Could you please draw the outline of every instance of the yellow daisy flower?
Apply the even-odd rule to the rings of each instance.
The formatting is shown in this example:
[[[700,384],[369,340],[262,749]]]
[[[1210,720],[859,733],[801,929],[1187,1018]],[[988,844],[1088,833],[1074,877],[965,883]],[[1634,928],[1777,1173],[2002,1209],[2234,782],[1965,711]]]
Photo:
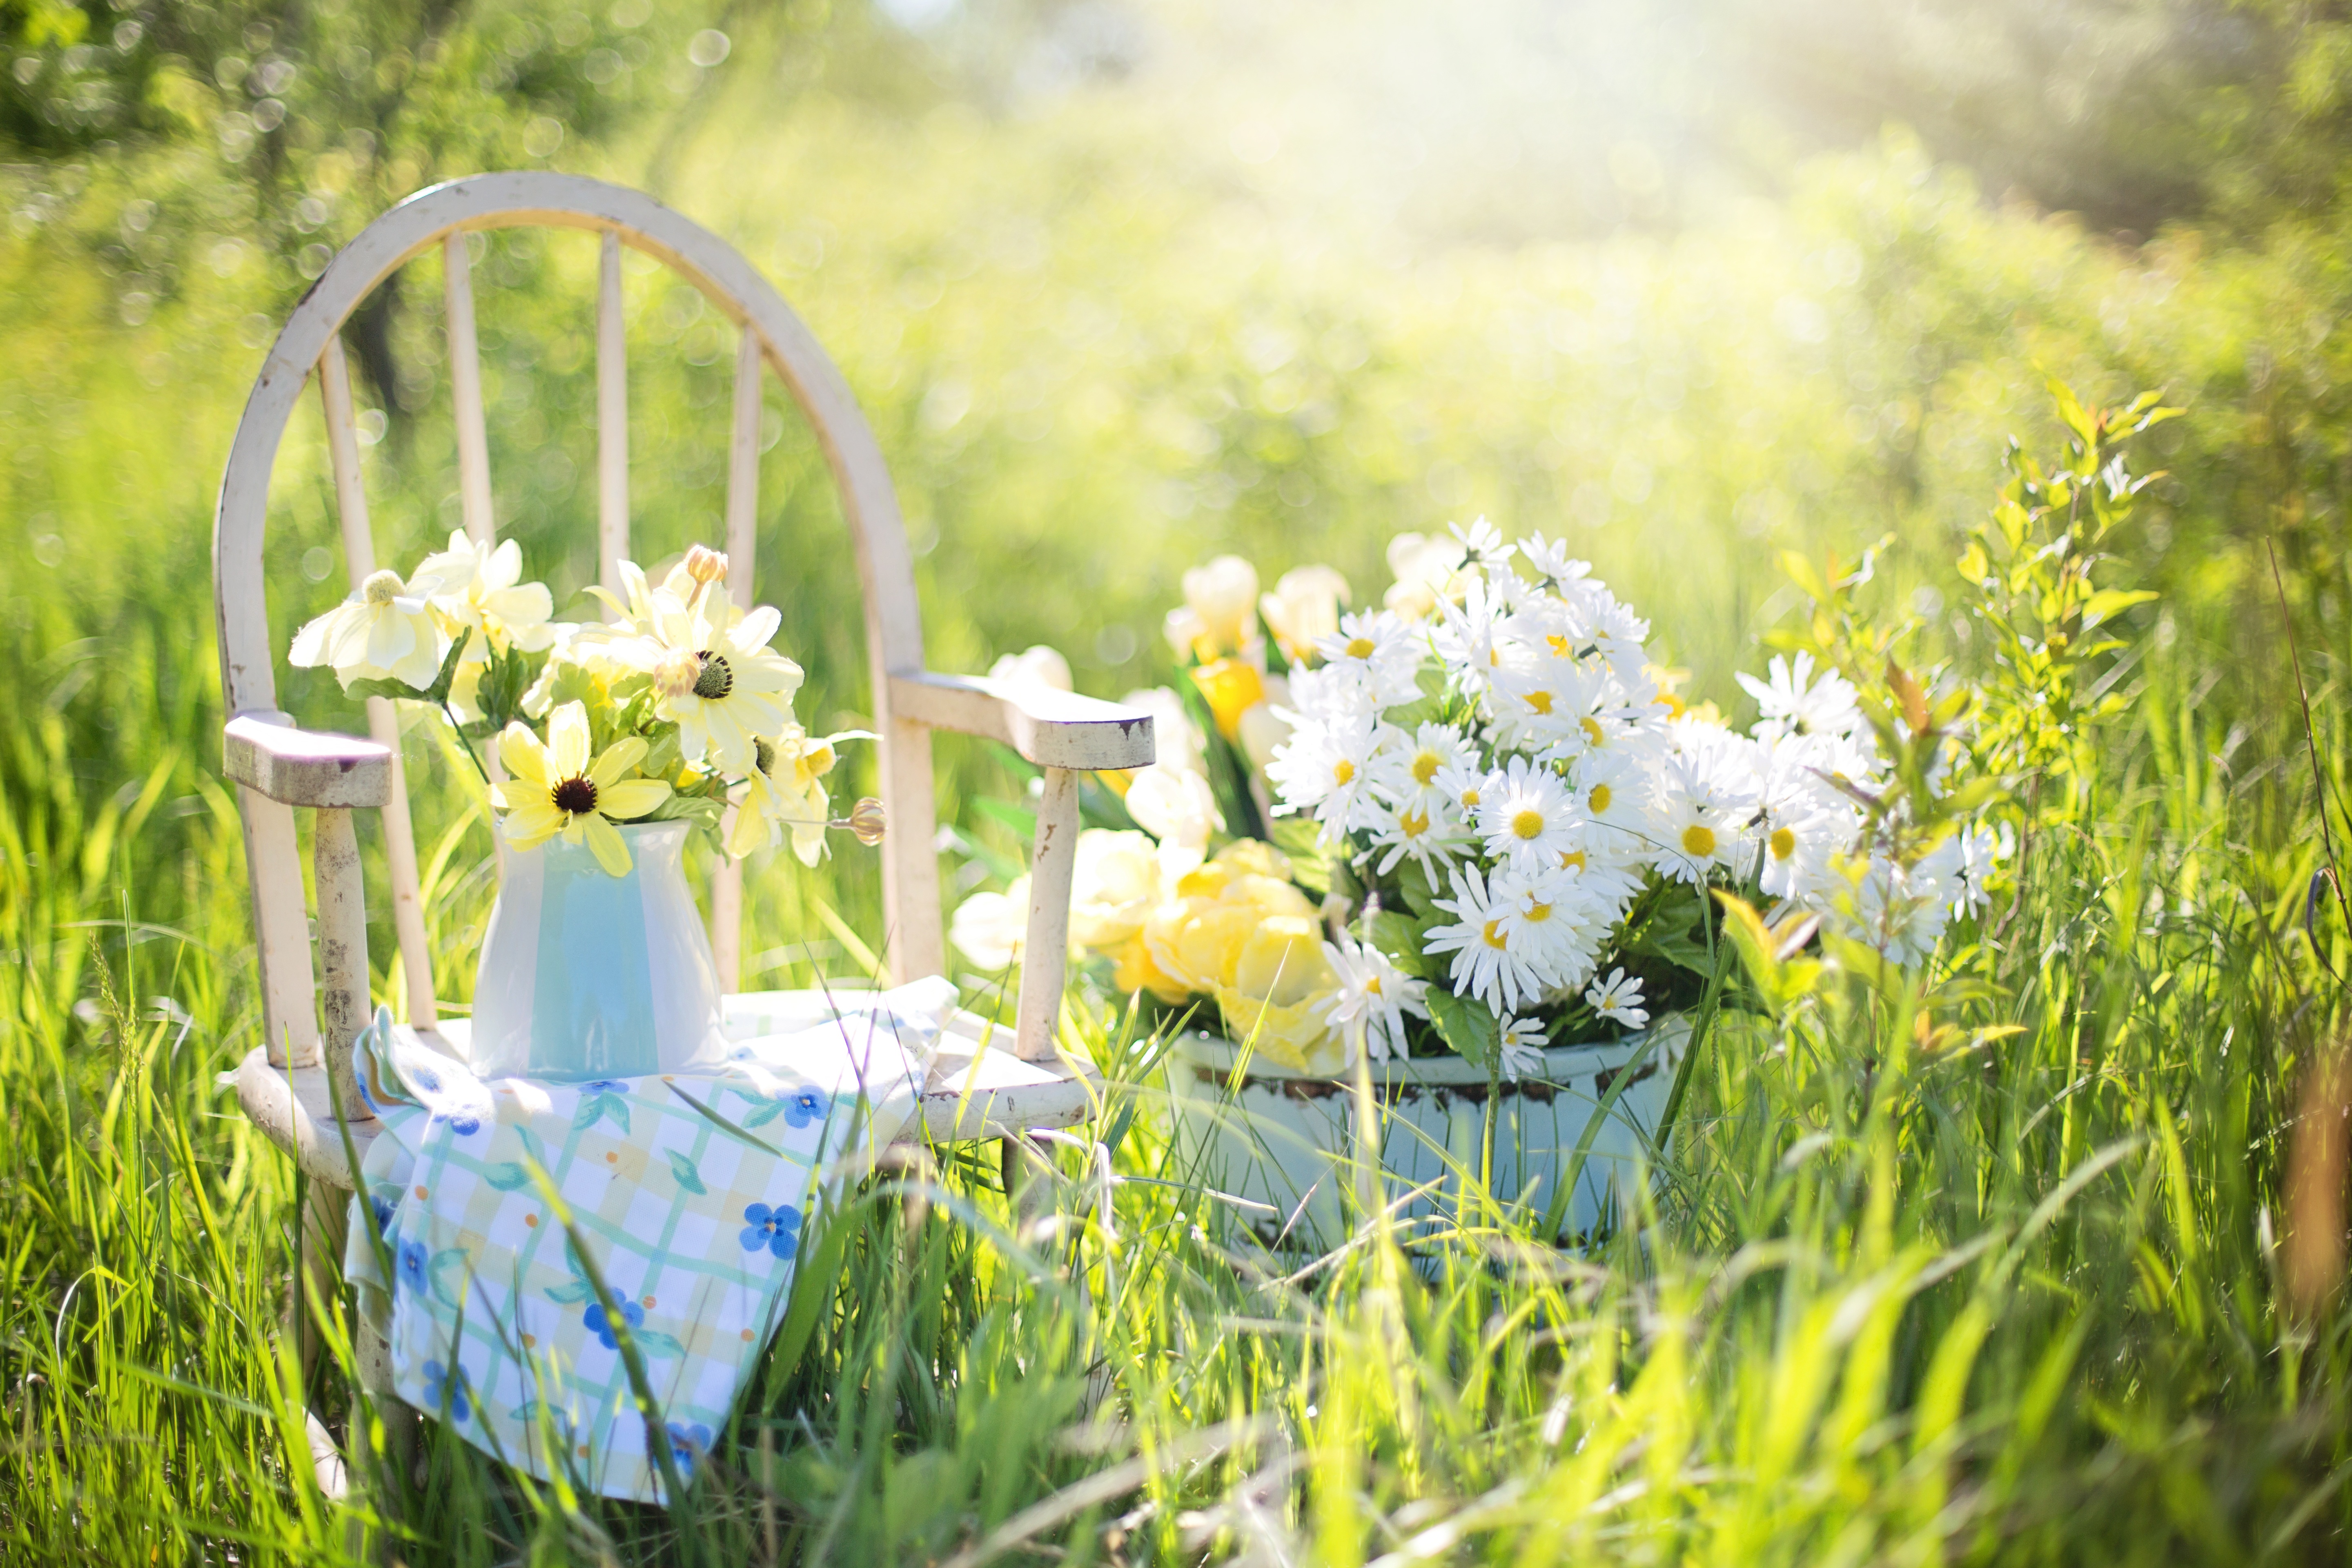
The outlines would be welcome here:
[[[523,724],[510,724],[500,737],[500,755],[511,778],[493,787],[493,799],[503,811],[508,845],[519,850],[531,848],[561,834],[569,844],[585,842],[604,869],[616,878],[631,869],[630,852],[613,822],[640,819],[669,796],[670,784],[659,780],[625,777],[644,757],[647,744],[635,736],[619,741],[591,761],[588,722],[583,704],[572,701],[555,710],[549,721],[550,739],[544,744]]]

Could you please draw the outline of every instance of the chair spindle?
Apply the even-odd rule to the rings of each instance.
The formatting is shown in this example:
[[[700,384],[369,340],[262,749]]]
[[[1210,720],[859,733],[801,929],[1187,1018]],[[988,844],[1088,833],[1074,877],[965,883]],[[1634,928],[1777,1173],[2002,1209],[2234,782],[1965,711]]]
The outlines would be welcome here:
[[[761,351],[756,330],[747,323],[740,334],[734,388],[726,521],[726,547],[730,561],[730,593],[738,609],[749,611],[753,602],[759,447],[761,411]],[[740,990],[742,869],[740,862],[723,856],[711,879],[710,932],[714,957],[723,991]],[[738,805],[729,805],[723,827],[731,831]]]
[[[495,537],[477,328],[466,232],[455,230],[444,237],[446,310],[458,460],[463,524],[468,536],[478,546],[489,544]]]
[[[390,797],[383,811],[394,925],[402,962],[409,1022],[429,1030],[437,1025],[437,1008],[420,893],[419,874],[403,765],[397,712],[390,700],[371,697],[366,703],[371,737],[392,752]],[[320,364],[320,380],[341,531],[351,582],[355,591],[374,570],[370,515],[360,469],[359,452],[346,354],[338,334],[330,337]]]
[[[629,552],[627,399],[620,235],[608,228],[601,234],[598,299],[596,310],[600,584],[611,594],[623,591],[618,568]],[[604,618],[609,623],[615,615],[608,605]]]

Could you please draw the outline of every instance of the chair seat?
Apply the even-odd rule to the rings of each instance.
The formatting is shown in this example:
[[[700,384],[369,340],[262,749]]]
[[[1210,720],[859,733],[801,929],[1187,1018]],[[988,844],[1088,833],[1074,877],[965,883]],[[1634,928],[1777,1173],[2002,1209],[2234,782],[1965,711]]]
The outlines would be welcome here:
[[[927,1081],[919,1129],[911,1121],[899,1142],[975,1142],[1073,1125],[1085,1120],[1100,1097],[1099,1078],[1055,1061],[1026,1062],[1012,1055],[1012,1029],[960,1010],[946,1022]],[[348,1191],[354,1186],[324,1066],[288,1069],[268,1064],[266,1047],[257,1047],[244,1058],[235,1073],[238,1100],[247,1115],[275,1145],[292,1153],[305,1175]],[[756,992],[724,997],[722,1027],[730,1040],[816,1026],[831,1016],[836,1005],[865,994],[847,989],[830,992]],[[450,1017],[419,1038],[461,1064],[468,1049],[469,1020]],[[382,1126],[373,1120],[348,1125],[350,1144],[362,1162]]]

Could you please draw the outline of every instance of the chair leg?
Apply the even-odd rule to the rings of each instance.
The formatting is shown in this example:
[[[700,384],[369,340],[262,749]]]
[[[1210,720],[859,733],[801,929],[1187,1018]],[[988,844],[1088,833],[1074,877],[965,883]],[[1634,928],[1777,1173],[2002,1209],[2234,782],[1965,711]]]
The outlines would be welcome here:
[[[355,1468],[368,1490],[377,1512],[387,1519],[398,1516],[402,1487],[409,1478],[416,1449],[417,1415],[394,1394],[391,1347],[371,1321],[363,1315],[357,1318],[354,1349],[357,1393],[364,1394],[383,1437],[381,1449],[373,1448],[373,1428],[363,1419],[358,1398],[354,1398],[351,1444]],[[348,1521],[347,1549],[351,1556],[391,1563],[393,1541],[388,1534],[377,1537],[369,1553],[363,1515],[355,1511]]]
[[[349,1192],[320,1183],[308,1184],[299,1246],[300,1277],[290,1281],[281,1331],[291,1337],[306,1384],[317,1360],[320,1343],[310,1303],[340,1289],[348,1219]]]

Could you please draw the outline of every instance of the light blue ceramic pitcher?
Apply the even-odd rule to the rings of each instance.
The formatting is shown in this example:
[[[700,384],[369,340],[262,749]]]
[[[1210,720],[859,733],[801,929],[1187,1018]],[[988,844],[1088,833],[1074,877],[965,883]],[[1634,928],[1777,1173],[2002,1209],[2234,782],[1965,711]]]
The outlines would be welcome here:
[[[472,1019],[471,1066],[481,1078],[517,1076],[571,1081],[706,1068],[723,1060],[719,989],[709,940],[685,877],[682,858],[689,824],[673,821],[619,826],[631,856],[630,872],[617,879],[605,872],[585,844],[571,845],[559,837],[527,850],[507,850],[503,879],[481,952]]]

